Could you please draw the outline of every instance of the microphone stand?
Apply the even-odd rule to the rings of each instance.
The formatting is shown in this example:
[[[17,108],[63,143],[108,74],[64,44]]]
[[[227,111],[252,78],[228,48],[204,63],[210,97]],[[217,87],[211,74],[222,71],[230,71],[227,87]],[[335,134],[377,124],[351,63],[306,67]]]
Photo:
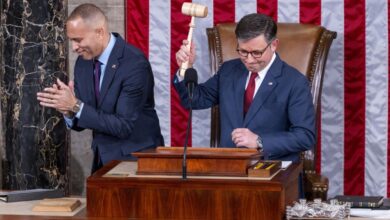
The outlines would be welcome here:
[[[186,132],[184,147],[183,154],[182,174],[182,179],[187,179],[187,165],[186,160],[187,156],[187,152],[188,138],[190,130],[190,126],[192,121],[192,97],[190,97],[189,102],[189,115]]]

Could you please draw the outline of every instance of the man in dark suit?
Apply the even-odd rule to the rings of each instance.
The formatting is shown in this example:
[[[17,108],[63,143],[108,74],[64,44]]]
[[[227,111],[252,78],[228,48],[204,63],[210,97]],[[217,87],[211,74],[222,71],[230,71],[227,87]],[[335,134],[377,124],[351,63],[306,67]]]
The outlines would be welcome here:
[[[262,151],[266,159],[290,160],[295,161],[299,160],[299,152],[310,149],[315,143],[316,138],[315,129],[315,116],[309,84],[305,76],[298,71],[281,60],[275,51],[279,43],[276,37],[277,29],[276,23],[270,17],[260,14],[250,14],[245,16],[238,22],[235,32],[237,40],[237,51],[241,58],[225,62],[216,74],[204,83],[198,85],[193,92],[193,109],[204,109],[218,104],[221,118],[221,147],[239,147],[256,148]],[[194,62],[195,50],[188,51],[186,40],[176,54],[178,66],[184,61]],[[183,105],[188,107],[188,96],[185,85],[179,76],[175,76],[175,87],[180,95]]]
[[[163,138],[161,134],[159,122],[155,109],[153,88],[154,82],[151,66],[143,53],[133,46],[128,44],[116,33],[108,33],[108,24],[106,16],[99,8],[92,4],[83,4],[74,9],[68,18],[66,24],[68,37],[71,42],[73,51],[77,52],[79,56],[76,62],[74,72],[74,80],[67,85],[59,80],[52,86],[37,94],[39,102],[42,106],[54,108],[63,113],[68,126],[75,130],[92,129],[93,135],[92,148],[94,152],[93,172],[111,160],[132,159],[131,153],[137,151],[163,145]]]

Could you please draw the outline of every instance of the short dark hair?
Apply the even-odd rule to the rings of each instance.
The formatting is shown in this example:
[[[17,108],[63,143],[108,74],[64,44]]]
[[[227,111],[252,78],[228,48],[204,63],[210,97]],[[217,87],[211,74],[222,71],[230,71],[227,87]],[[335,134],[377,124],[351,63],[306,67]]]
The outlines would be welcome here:
[[[277,26],[275,22],[272,18],[268,16],[263,14],[253,13],[254,14],[249,14],[240,19],[240,20],[237,25],[235,30],[236,38],[242,40],[249,40],[259,36],[263,34],[268,43],[275,39],[277,32]]]
[[[107,20],[107,18],[103,11],[98,7],[96,5],[89,3],[85,3],[87,4],[82,4],[78,6],[73,10],[69,16],[68,15],[67,21],[73,20],[79,18],[80,18],[85,21],[90,22],[92,22],[98,18],[104,18],[104,20]]]

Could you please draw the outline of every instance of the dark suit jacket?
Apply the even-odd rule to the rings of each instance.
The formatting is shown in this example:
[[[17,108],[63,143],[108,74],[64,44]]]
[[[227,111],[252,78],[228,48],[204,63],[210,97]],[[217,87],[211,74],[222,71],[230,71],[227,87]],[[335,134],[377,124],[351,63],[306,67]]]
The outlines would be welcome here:
[[[194,91],[193,104],[193,109],[203,109],[219,104],[221,123],[221,147],[235,147],[230,135],[235,128],[247,128],[262,137],[264,154],[266,159],[299,160],[299,152],[309,149],[315,144],[315,114],[309,84],[305,76],[284,62],[277,56],[255,96],[245,118],[243,115],[243,108],[245,87],[248,71],[242,62],[238,59],[226,62],[222,65],[217,74],[204,83],[197,86]],[[180,95],[183,105],[188,107],[188,97],[184,82],[175,83],[176,89]]]
[[[154,85],[153,75],[150,64],[141,51],[125,42],[118,34],[114,33],[116,40],[114,47],[109,57],[100,91],[100,101],[96,103],[94,92],[93,67],[93,60],[85,60],[79,57],[76,62],[74,72],[75,89],[76,97],[84,103],[83,109],[79,119],[75,119],[73,129],[77,130],[90,129],[93,131],[92,149],[98,149],[103,164],[115,159],[122,159],[131,158],[130,153],[152,147],[163,145],[163,140],[160,129],[159,121],[155,110],[154,95],[153,89]]]

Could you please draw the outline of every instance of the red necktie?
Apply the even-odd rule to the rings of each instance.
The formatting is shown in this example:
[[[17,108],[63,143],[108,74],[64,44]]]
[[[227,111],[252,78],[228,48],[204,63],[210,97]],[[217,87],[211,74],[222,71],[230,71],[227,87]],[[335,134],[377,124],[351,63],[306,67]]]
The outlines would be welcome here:
[[[101,65],[100,61],[96,60],[94,60],[94,81],[95,97],[97,102],[98,102],[100,94],[100,81],[101,69]]]
[[[247,111],[248,111],[253,99],[254,94],[255,90],[255,80],[258,75],[258,73],[256,72],[252,72],[250,76],[249,82],[248,83],[247,88],[245,92],[244,101],[244,115],[246,115]]]

